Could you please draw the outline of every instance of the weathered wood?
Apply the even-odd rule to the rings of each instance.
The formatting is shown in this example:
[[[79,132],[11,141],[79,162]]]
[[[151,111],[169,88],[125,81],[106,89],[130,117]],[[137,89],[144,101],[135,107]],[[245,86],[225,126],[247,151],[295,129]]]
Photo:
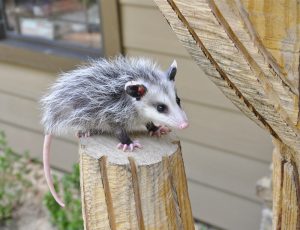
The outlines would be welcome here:
[[[299,61],[300,37],[299,28],[300,20],[299,16],[300,6],[296,0],[280,1],[264,0],[154,0],[162,12],[179,39],[202,69],[230,100],[250,118],[272,135],[277,149],[274,153],[273,159],[274,165],[274,193],[273,197],[274,207],[274,223],[275,229],[300,229],[299,199],[300,189],[299,183],[300,157],[300,142],[298,125],[299,109]]]
[[[194,229],[193,216],[192,216],[180,145],[174,142],[174,137],[166,136],[159,139],[155,137],[146,137],[139,134],[139,140],[144,146],[142,150],[137,150],[133,152],[124,152],[115,148],[117,141],[111,137],[102,135],[98,137],[82,138],[80,142],[80,149],[81,181],[83,212],[85,228],[90,230],[97,229],[118,229],[122,230],[127,229],[137,229],[141,230],[146,229]]]
[[[220,11],[215,2],[203,0],[201,1],[168,1],[158,0],[157,2],[168,19],[172,27],[188,50],[203,69],[230,99],[248,116],[258,124],[270,131],[273,135],[278,136],[288,142],[294,144],[294,140],[298,135],[298,131],[293,124],[290,118],[279,102],[279,97],[274,88],[273,81],[277,81],[275,75],[268,77],[265,74],[274,74],[271,70],[267,71],[258,65],[257,61],[253,57],[253,53],[256,49],[255,57],[260,55],[257,48],[249,51],[245,48],[251,44],[251,39],[246,40],[250,44],[238,39],[230,29],[229,25],[223,17],[214,15],[220,15]],[[289,95],[291,92],[281,87],[281,93],[287,94],[289,104],[293,104],[291,101],[295,95]],[[295,144],[299,147],[298,137]],[[275,86],[282,84],[278,81]],[[263,66],[268,63],[259,63]],[[285,105],[290,108],[292,105]],[[270,83],[268,79],[273,79]],[[238,17],[232,19],[238,20]],[[264,60],[263,58],[258,60]]]
[[[299,170],[299,160],[296,152],[278,140],[274,139],[275,149],[273,153],[273,162],[274,166],[273,173],[273,210],[274,214],[273,223],[273,229],[300,229],[300,201]]]
[[[260,48],[262,49],[266,48],[270,53],[264,52],[264,56],[268,59],[270,63],[276,71],[283,76],[283,80],[298,94],[299,80],[299,52],[300,44],[299,27],[300,19],[299,15],[300,11],[300,7],[299,2],[292,0],[286,1],[270,0],[266,1],[248,0],[238,0],[241,14],[243,14],[244,21],[247,22],[247,26],[252,37],[257,41],[261,41]]]
[[[112,57],[119,54],[122,51],[121,42],[120,27],[119,22],[118,1],[116,0],[112,0],[108,1],[103,1],[99,2],[99,14],[100,18],[101,36],[101,42],[102,47],[101,47],[104,51],[105,58],[106,57]]]

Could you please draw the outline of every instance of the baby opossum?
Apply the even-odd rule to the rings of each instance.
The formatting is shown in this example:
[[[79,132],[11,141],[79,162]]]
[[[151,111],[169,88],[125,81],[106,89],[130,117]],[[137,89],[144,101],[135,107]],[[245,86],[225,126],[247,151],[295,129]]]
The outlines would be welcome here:
[[[64,204],[55,191],[50,173],[49,160],[50,146],[52,135],[60,135],[70,132],[77,132],[79,136],[87,136],[93,133],[109,132],[113,134],[121,143],[116,147],[132,151],[135,147],[140,148],[141,144],[137,141],[134,141],[129,137],[128,132],[134,130],[139,129],[143,126],[146,127],[150,134],[159,135],[170,131],[168,127],[173,128],[183,129],[187,127],[188,123],[186,115],[181,106],[179,97],[177,95],[174,82],[177,69],[177,64],[175,60],[171,65],[168,70],[164,72],[154,63],[148,59],[140,58],[129,58],[120,56],[113,60],[100,59],[92,61],[87,65],[66,73],[63,73],[57,81],[51,88],[48,94],[41,99],[43,113],[42,122],[46,134],[44,142],[43,153],[44,172],[50,191],[57,202],[63,207]]]

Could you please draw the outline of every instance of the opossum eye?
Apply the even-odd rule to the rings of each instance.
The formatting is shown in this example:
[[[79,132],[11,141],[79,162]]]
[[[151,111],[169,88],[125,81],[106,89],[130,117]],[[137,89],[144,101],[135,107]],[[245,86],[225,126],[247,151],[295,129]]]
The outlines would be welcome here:
[[[156,108],[158,112],[162,113],[166,113],[167,111],[167,106],[164,104],[158,104]]]

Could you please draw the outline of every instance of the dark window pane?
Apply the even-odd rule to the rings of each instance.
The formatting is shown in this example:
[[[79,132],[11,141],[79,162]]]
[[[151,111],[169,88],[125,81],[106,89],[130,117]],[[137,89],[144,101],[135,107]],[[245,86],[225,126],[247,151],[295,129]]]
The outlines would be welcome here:
[[[8,20],[7,30],[20,35],[46,39],[56,41],[65,41],[69,44],[76,44],[86,47],[97,48],[101,48],[100,18],[97,0],[5,0],[6,6],[6,13]]]
[[[0,39],[6,38],[5,37],[5,18],[4,7],[3,0],[0,0]]]

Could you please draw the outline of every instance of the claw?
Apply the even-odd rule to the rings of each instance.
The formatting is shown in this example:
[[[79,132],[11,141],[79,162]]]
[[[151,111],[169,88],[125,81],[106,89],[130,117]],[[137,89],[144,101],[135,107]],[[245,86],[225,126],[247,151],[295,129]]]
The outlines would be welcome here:
[[[134,141],[133,143],[133,147],[136,147],[141,149],[142,147],[142,146],[138,141]]]
[[[125,153],[126,150],[134,151],[135,148],[142,148],[142,145],[137,141],[133,141],[132,143],[128,145],[126,144],[119,143],[117,146],[118,149],[122,149]]]
[[[134,145],[132,144],[129,145],[130,151],[133,151],[134,147]]]
[[[161,137],[161,135],[168,134],[166,133],[171,132],[171,129],[167,128],[169,127],[163,126],[159,126],[159,127],[154,133],[153,131],[149,132],[150,137],[151,136],[154,136]]]

